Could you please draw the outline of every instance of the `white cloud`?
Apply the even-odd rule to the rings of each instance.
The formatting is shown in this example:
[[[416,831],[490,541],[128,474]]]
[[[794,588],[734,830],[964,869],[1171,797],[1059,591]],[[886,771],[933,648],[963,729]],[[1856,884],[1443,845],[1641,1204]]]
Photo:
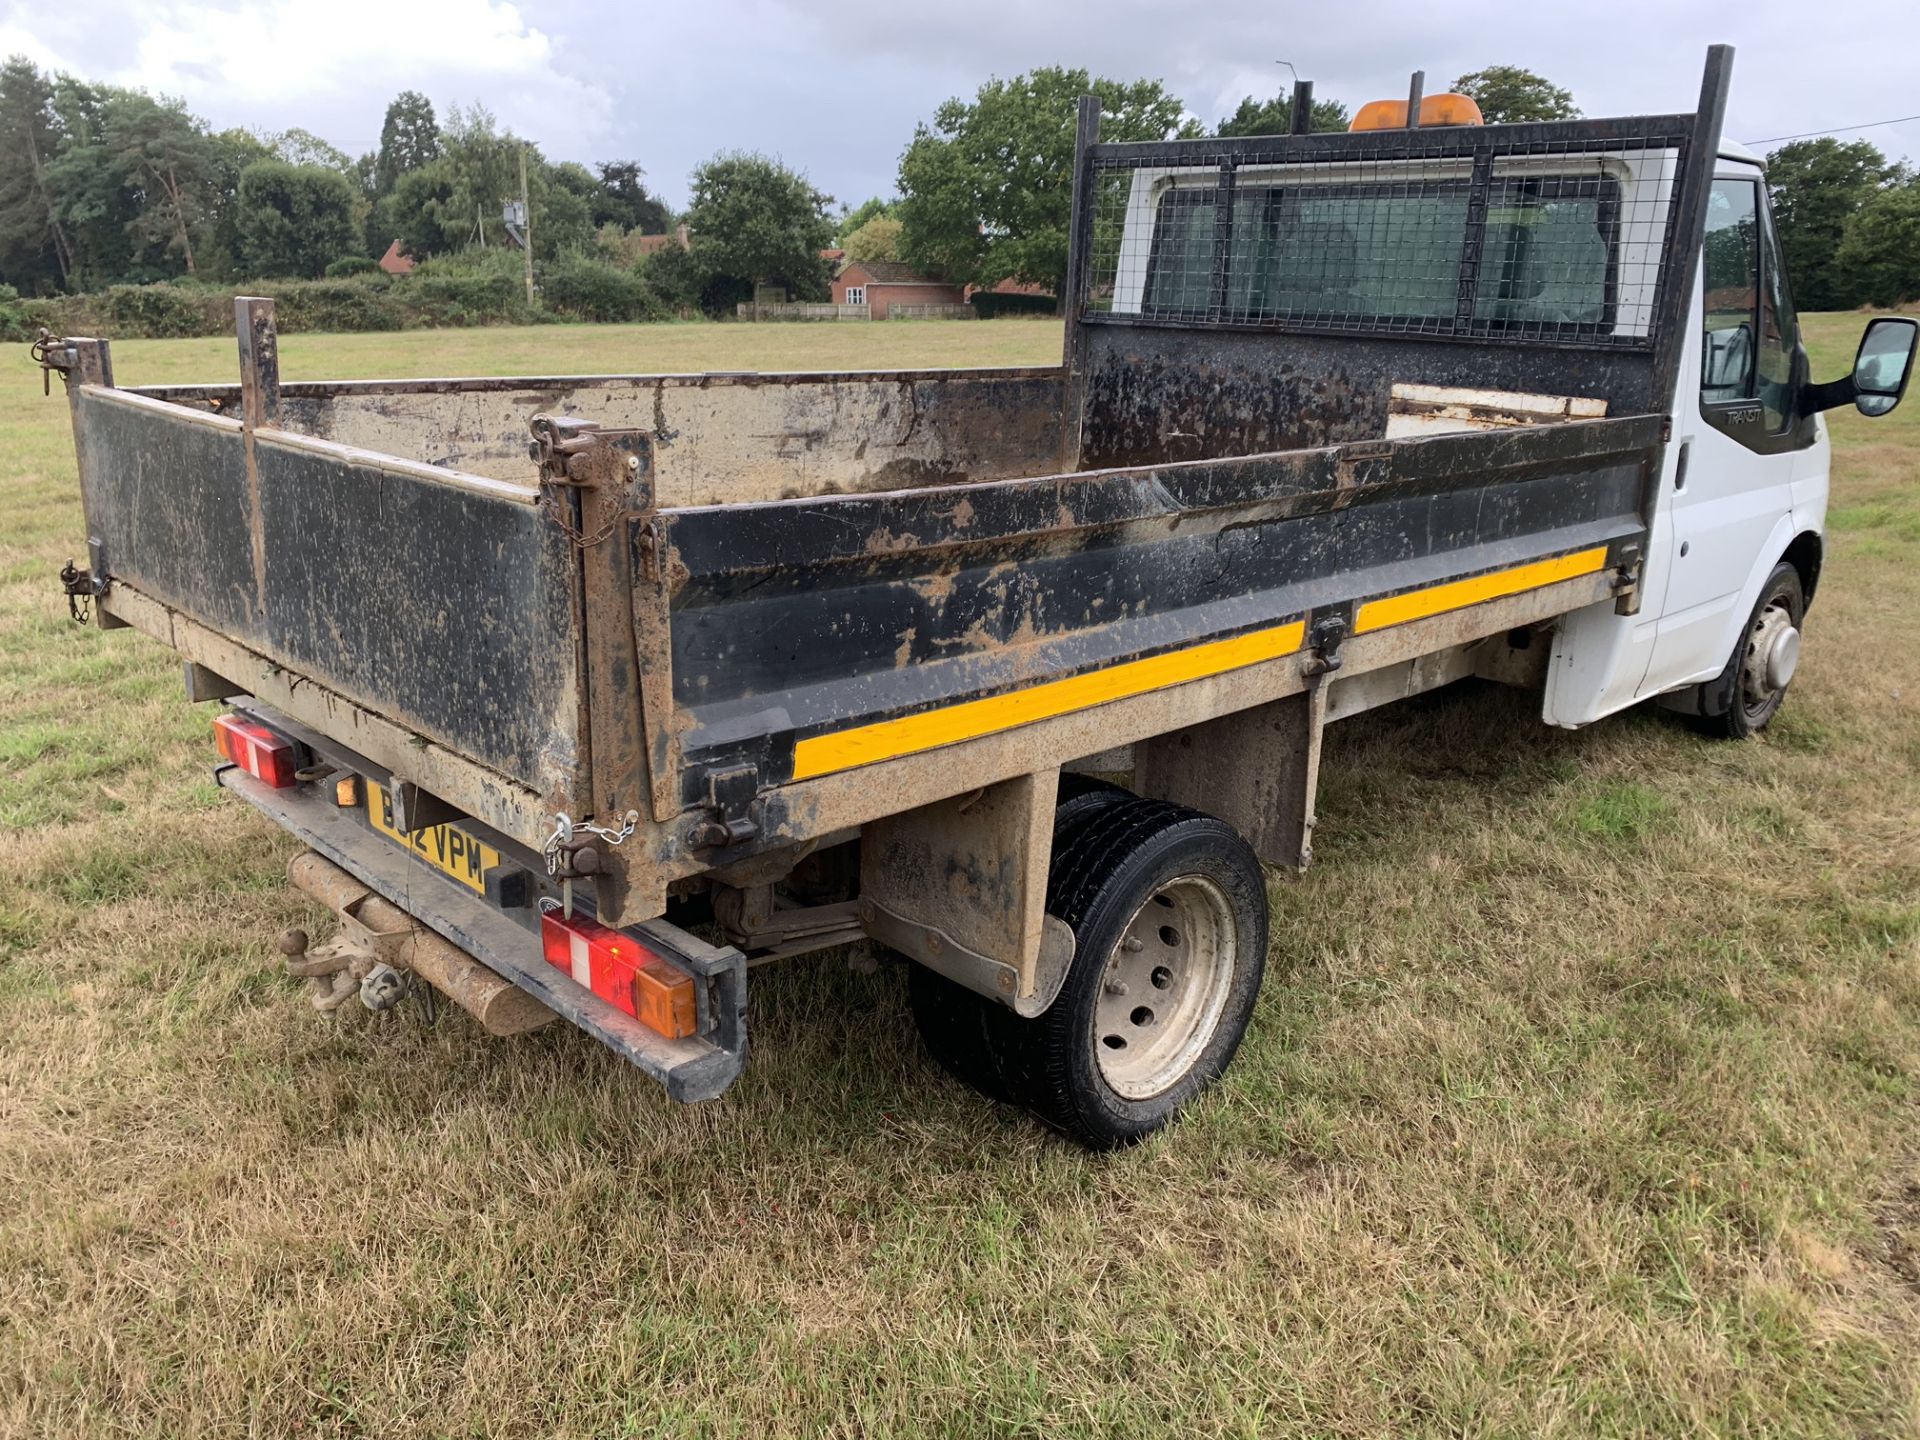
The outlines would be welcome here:
[[[488,0],[281,0],[221,5],[165,0],[128,7],[110,34],[99,10],[18,6],[0,28],[0,49],[21,49],[48,67],[178,97],[217,126],[243,124],[271,131],[299,125],[354,151],[376,144],[386,100],[402,89],[423,89],[437,104],[481,102],[513,130],[566,153],[604,140],[613,105],[602,87],[562,70],[569,46],[527,20],[516,5]]]
[[[669,200],[683,201],[687,172],[722,147],[773,152],[847,202],[890,190],[901,150],[943,99],[1041,64],[1081,67],[1116,78],[1159,77],[1204,121],[1218,120],[1245,94],[1277,95],[1289,84],[1282,57],[1316,82],[1316,94],[1349,103],[1404,94],[1410,70],[1424,68],[1431,89],[1490,62],[1526,65],[1569,87],[1590,115],[1691,110],[1707,43],[1725,40],[1739,47],[1727,130],[1744,140],[1912,114],[1911,88],[1900,60],[1920,39],[1920,8],[1911,0],[1855,0],[1844,24],[1808,26],[1805,0],[1751,0],[1737,9],[1704,0],[1396,0],[1318,7],[1258,0],[968,0],[965,5],[902,4],[902,0],[626,0],[261,0],[84,0],[0,0],[0,53],[23,51],[48,68],[174,93],[217,127],[308,128],[354,154],[374,147],[386,103],[401,89],[420,89],[440,108],[479,101],[557,160],[637,159]],[[1860,132],[1894,154],[1920,152],[1920,124]]]

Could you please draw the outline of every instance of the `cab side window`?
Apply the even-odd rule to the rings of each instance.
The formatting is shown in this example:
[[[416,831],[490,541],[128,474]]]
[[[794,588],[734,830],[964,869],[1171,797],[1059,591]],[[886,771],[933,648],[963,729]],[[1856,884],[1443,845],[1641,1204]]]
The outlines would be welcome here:
[[[1812,431],[1801,425],[1794,401],[1799,334],[1778,244],[1758,179],[1715,179],[1709,192],[1703,260],[1704,324],[1701,393],[1703,415],[1707,422],[1754,450],[1770,454],[1812,443]]]
[[[1715,180],[1709,196],[1704,247],[1704,292],[1705,328],[1703,351],[1702,398],[1708,402],[1738,401],[1755,397],[1759,280],[1758,190],[1756,181]]]
[[[1758,357],[1758,389],[1765,413],[1767,433],[1776,435],[1789,428],[1795,419],[1793,399],[1794,366],[1799,344],[1797,322],[1770,213],[1761,211],[1761,272],[1762,278]]]

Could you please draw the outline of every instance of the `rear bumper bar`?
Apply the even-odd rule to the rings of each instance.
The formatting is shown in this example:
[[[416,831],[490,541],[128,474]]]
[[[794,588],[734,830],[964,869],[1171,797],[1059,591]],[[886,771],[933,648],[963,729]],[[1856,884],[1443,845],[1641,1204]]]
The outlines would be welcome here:
[[[746,1052],[746,964],[738,949],[715,947],[660,919],[632,927],[633,933],[695,974],[701,987],[701,1035],[677,1041],[661,1036],[612,1006],[543,960],[538,935],[349,818],[325,800],[299,790],[275,790],[234,766],[217,771],[218,782],[338,866],[564,1018],[595,1037],[664,1085],[671,1099],[688,1102],[714,1098],[725,1091],[743,1070]]]

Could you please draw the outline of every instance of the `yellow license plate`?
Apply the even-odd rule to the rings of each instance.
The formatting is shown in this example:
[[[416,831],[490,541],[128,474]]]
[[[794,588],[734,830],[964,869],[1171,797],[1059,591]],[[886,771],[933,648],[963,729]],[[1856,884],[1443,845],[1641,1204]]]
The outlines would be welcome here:
[[[369,818],[373,828],[415,853],[434,867],[477,893],[485,894],[484,878],[488,869],[500,865],[502,858],[497,850],[465,832],[447,824],[432,826],[410,835],[399,831],[395,826],[390,794],[381,786],[368,780],[367,789]]]

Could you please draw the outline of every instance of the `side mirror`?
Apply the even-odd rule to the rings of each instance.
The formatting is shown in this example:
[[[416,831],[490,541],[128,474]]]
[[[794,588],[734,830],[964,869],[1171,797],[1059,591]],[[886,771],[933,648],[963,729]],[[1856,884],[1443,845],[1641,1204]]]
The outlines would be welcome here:
[[[1852,378],[1858,411],[1867,416],[1883,416],[1896,407],[1906,390],[1914,364],[1916,344],[1920,342],[1920,321],[1906,317],[1881,317],[1871,321],[1865,331],[1856,358]]]
[[[1890,413],[1904,396],[1914,365],[1916,350],[1920,345],[1920,320],[1904,316],[1873,318],[1865,330],[1851,375],[1841,380],[1806,387],[1801,402],[1802,413],[1811,415],[1850,402],[1865,416],[1876,417]]]

